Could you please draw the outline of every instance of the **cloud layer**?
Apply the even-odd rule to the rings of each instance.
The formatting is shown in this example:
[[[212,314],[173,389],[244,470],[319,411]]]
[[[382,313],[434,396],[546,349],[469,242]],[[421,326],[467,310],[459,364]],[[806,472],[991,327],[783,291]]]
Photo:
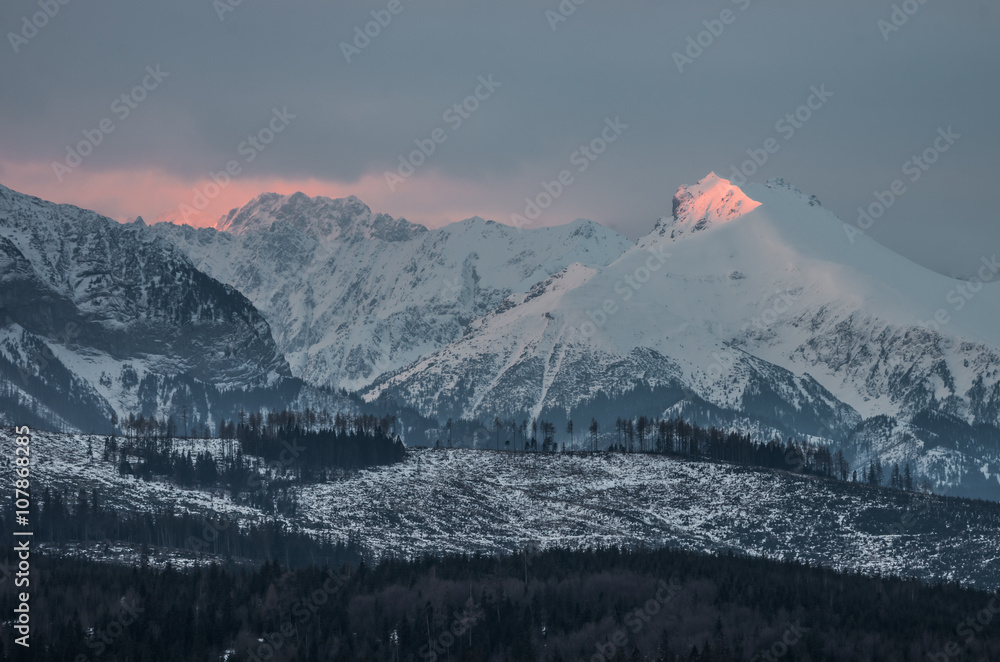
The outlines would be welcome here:
[[[998,148],[996,71],[1000,70],[1000,10],[984,0],[943,3],[893,2],[775,3],[747,0],[688,3],[513,2],[482,4],[413,0],[334,3],[179,0],[169,3],[67,3],[42,21],[39,3],[15,0],[0,8],[0,26],[8,37],[0,48],[0,183],[42,197],[91,207],[117,218],[175,219],[235,161],[240,171],[186,219],[203,225],[265,190],[341,196],[355,193],[374,208],[434,226],[477,214],[508,223],[567,169],[575,176],[535,221],[547,225],[588,217],[637,238],[668,212],[675,187],[696,181],[712,170],[727,178],[756,155],[759,165],[749,180],[783,176],[851,222],[897,179],[906,180],[907,190],[868,230],[875,238],[935,269],[961,273],[1000,244],[994,189]],[[939,128],[950,127],[963,138],[911,182],[902,167],[932,145]],[[573,156],[599,147],[603,128],[616,117],[630,127],[579,170]],[[803,122],[813,88],[825,85],[832,95]],[[275,110],[295,116],[278,132],[274,124]]]

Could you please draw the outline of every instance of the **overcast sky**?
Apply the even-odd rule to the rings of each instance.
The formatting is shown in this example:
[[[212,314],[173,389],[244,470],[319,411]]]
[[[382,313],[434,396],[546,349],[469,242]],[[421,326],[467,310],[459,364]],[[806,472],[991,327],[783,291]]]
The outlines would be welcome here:
[[[637,239],[669,210],[678,184],[693,183],[712,170],[728,179],[753,149],[778,146],[750,181],[782,176],[850,222],[898,178],[907,189],[869,230],[876,239],[927,266],[949,273],[971,272],[982,256],[1000,250],[998,211],[1000,8],[993,0],[906,1],[894,18],[890,0],[655,2],[586,0],[563,18],[557,1],[478,3],[425,0],[267,3],[257,0],[205,0],[69,2],[50,18],[41,14],[37,0],[6,0],[0,8],[0,184],[45,198],[92,208],[115,218],[186,219],[203,226],[264,190],[360,197],[374,209],[434,226],[476,215],[507,223],[566,169],[573,179],[535,222],[551,225],[588,217]],[[951,127],[954,137],[915,183],[903,164],[934,146],[939,130]],[[441,140],[413,173],[390,186],[384,174],[435,135]],[[204,206],[194,195],[232,160],[240,172]],[[575,151],[603,135],[616,138],[594,160]],[[777,122],[809,101],[815,108],[797,128]],[[66,151],[86,140],[97,142],[79,162]],[[354,40],[375,17],[388,25],[366,27],[376,37]],[[247,141],[262,131],[268,145]],[[833,96],[810,99],[814,87]]]

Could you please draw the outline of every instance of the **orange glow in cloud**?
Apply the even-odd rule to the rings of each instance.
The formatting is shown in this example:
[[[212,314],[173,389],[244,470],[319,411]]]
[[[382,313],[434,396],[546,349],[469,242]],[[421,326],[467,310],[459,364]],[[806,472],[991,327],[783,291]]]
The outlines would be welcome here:
[[[296,179],[239,175],[223,186],[217,186],[210,177],[192,181],[151,168],[98,171],[78,170],[57,181],[49,164],[0,162],[0,183],[14,190],[58,203],[66,203],[93,210],[121,222],[128,222],[141,215],[148,224],[165,221],[213,228],[218,220],[232,209],[244,205],[263,192],[290,194],[300,191],[311,196],[344,197],[355,195],[371,207],[375,213],[383,212],[431,227],[436,227],[477,215],[508,224],[511,211],[496,203],[496,188],[486,184],[462,182],[443,177],[432,171],[419,173],[390,191],[382,174],[370,174],[352,183],[314,178]]]

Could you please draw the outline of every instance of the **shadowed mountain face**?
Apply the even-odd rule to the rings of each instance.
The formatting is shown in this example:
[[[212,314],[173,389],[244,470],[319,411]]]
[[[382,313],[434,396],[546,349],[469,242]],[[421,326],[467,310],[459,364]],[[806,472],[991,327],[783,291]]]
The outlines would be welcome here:
[[[266,321],[242,294],[197,270],[183,254],[157,237],[141,222],[125,225],[76,207],[53,204],[0,187],[0,354],[6,391],[66,422],[90,428],[96,417],[106,421],[112,409],[120,413],[163,404],[174,396],[163,388],[165,379],[182,378],[225,389],[261,386],[290,375],[287,364],[276,348]]]

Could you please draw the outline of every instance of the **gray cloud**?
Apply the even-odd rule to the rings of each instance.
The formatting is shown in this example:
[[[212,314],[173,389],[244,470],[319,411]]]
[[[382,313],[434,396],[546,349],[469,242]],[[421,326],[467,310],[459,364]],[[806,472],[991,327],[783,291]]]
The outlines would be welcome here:
[[[686,4],[587,0],[552,31],[544,11],[557,11],[559,2],[460,3],[429,0],[400,0],[403,9],[348,65],[340,47],[389,0],[354,3],[244,1],[220,21],[210,0],[86,3],[72,0],[15,54],[7,38],[0,48],[0,160],[48,162],[64,157],[64,147],[107,115],[110,102],[141,81],[145,66],[159,64],[171,75],[85,164],[89,169],[154,168],[193,179],[231,159],[237,143],[265,124],[273,106],[286,106],[298,115],[295,125],[256,166],[258,176],[352,180],[396,167],[400,155],[442,124],[442,112],[471,93],[479,75],[492,74],[503,85],[440,149],[426,167],[447,178],[489,186],[480,213],[505,221],[567,164],[571,152],[598,135],[605,117],[621,116],[631,127],[545,215],[545,224],[589,217],[637,238],[668,210],[674,188],[714,170],[724,177],[775,132],[775,121],[804,102],[812,85],[825,84],[835,95],[751,180],[783,176],[849,221],[900,174],[902,163],[931,144],[938,126],[951,126],[964,137],[871,228],[872,236],[929,267],[959,273],[1000,246],[995,197],[998,146],[996,74],[1000,69],[1000,9],[985,0],[927,2],[886,42],[876,22],[891,16],[893,1],[848,0],[836,3],[751,0],[745,12],[728,0]],[[672,56],[727,8],[736,19],[680,74]],[[38,11],[37,2],[11,0],[0,9],[3,34],[20,30],[22,17]]]

